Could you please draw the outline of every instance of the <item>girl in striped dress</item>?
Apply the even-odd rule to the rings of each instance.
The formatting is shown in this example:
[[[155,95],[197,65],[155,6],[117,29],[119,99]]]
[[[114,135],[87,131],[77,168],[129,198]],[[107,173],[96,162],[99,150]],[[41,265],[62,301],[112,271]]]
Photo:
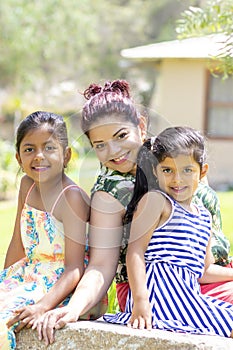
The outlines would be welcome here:
[[[209,212],[203,207],[192,203],[192,197],[198,186],[199,180],[207,174],[208,166],[205,162],[205,149],[204,140],[200,133],[191,128],[179,127],[165,129],[157,138],[146,141],[139,151],[134,195],[128,207],[125,219],[126,223],[131,224],[129,242],[126,260],[130,288],[126,305],[125,312],[114,315],[105,315],[104,319],[109,322],[126,324],[131,328],[148,329],[154,328],[173,331],[233,337],[233,305],[201,294],[198,279],[202,277],[213,258],[210,249],[211,220]]]

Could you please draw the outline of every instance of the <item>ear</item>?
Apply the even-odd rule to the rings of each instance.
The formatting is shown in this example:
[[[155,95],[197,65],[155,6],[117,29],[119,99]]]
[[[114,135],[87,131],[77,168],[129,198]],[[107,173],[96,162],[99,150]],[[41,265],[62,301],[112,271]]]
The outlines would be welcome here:
[[[22,162],[19,154],[18,151],[15,155],[15,157],[20,167],[22,166]]]
[[[200,179],[203,179],[207,174],[209,167],[209,166],[206,162],[202,167],[202,169],[200,175]]]
[[[141,115],[140,116],[139,127],[141,131],[141,136],[143,143],[146,139],[147,133],[147,121],[145,117]]]
[[[71,156],[72,152],[70,147],[66,147],[64,155],[64,168],[66,168],[71,158]]]
[[[157,183],[158,181],[157,171],[156,167],[153,166],[153,175],[155,176],[156,180]]]

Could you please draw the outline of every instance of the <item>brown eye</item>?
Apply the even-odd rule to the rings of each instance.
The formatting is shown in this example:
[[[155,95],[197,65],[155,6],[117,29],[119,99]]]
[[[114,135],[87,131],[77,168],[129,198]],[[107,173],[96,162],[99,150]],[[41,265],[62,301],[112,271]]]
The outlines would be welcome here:
[[[127,132],[123,132],[125,133],[120,133],[122,134],[118,135],[118,139],[123,139],[129,134]]]
[[[56,147],[49,145],[50,146],[46,146],[45,149],[47,151],[51,151],[56,149]]]
[[[100,150],[104,149],[105,145],[105,143],[101,143],[94,145],[94,148],[98,150]]]
[[[23,150],[25,151],[22,152],[28,153],[32,152],[34,149],[31,147],[29,147]]]
[[[172,170],[169,168],[165,168],[164,170],[163,168],[163,173],[172,173]]]
[[[192,173],[192,169],[190,168],[186,168],[185,170],[184,168],[184,173]]]

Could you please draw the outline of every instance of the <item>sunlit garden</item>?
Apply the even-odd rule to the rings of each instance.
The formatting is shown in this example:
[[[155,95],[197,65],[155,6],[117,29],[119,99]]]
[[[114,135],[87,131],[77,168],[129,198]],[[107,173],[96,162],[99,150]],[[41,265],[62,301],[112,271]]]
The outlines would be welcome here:
[[[54,1],[7,0],[0,2],[1,53],[0,68],[0,262],[1,279],[0,310],[0,349],[39,348],[30,343],[34,335],[29,327],[39,332],[37,343],[43,340],[53,343],[53,332],[62,337],[62,348],[69,348],[74,333],[70,336],[69,322],[79,321],[87,310],[88,319],[98,322],[86,322],[88,338],[79,331],[80,322],[74,323],[75,337],[82,337],[84,349],[98,346],[101,341],[105,343],[103,348],[149,348],[144,341],[147,337],[156,345],[167,348],[175,333],[187,339],[200,334],[205,348],[205,336],[220,335],[220,342],[231,333],[232,338],[232,269],[218,266],[229,262],[227,244],[220,234],[212,247],[215,264],[210,264],[211,246],[207,246],[211,224],[207,213],[191,205],[193,194],[191,190],[206,173],[207,166],[201,162],[205,157],[204,143],[197,130],[206,138],[209,184],[216,192],[220,201],[222,231],[229,241],[230,251],[229,257],[233,262],[233,159],[230,155],[233,149],[233,100],[232,96],[233,56],[233,0],[174,0]],[[118,255],[124,210],[128,205],[133,187],[137,217],[131,226],[127,255]],[[117,346],[112,346],[112,336],[106,337],[98,327],[103,321],[125,324],[126,334],[116,332]],[[88,269],[83,269],[86,227],[91,227],[89,245],[92,246]],[[93,196],[91,217],[88,206],[71,180],[78,184],[90,197],[93,184],[98,193]],[[20,185],[19,208],[24,200],[27,205],[17,218],[17,230],[5,260],[14,229]],[[134,184],[136,162],[145,171],[139,189]],[[64,125],[60,131],[54,127],[64,118],[67,127],[69,144],[72,150],[71,160]],[[145,194],[154,176],[161,191]],[[108,291],[108,309],[98,311],[99,301]],[[137,156],[139,141],[147,152],[144,159],[132,162]],[[209,189],[206,185],[206,204],[213,218],[217,207],[211,208]],[[151,160],[153,154],[161,165],[142,167],[144,160]],[[177,133],[167,134],[163,142],[158,136],[167,126],[172,131],[182,129]],[[46,121],[33,114],[57,114],[46,122],[45,127],[37,125]],[[31,121],[19,131],[21,123],[30,114],[36,120]],[[154,331],[168,331],[168,339],[159,339]],[[67,307],[60,307],[69,295],[73,295]],[[36,258],[21,259],[30,250]],[[20,242],[20,232],[29,241],[27,245]],[[101,164],[108,169],[97,178]],[[140,329],[150,329],[151,332],[133,333]],[[91,324],[97,325],[97,332],[91,332]],[[185,176],[191,174],[189,181],[182,183]],[[137,345],[128,345],[134,337]],[[65,327],[66,334],[56,330]],[[17,160],[14,140],[17,139]],[[24,342],[29,333],[28,347]],[[167,181],[163,173],[170,173]],[[39,153],[48,160],[43,162]],[[92,217],[89,226],[84,224]],[[95,334],[99,332],[100,336],[96,341]],[[135,200],[138,193],[141,202]]]

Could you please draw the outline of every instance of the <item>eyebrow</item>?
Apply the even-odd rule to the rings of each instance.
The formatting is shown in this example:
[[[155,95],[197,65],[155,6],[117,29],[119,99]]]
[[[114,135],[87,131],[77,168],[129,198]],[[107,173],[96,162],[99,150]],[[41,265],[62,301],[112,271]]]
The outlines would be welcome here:
[[[159,167],[164,168],[173,168],[173,166],[171,165],[162,165]],[[193,164],[189,164],[182,167],[183,168],[192,167],[193,169],[194,165]]]
[[[34,146],[36,144],[30,143],[26,143],[22,144],[22,147]],[[48,140],[42,144],[45,145],[50,143],[53,143],[53,141],[51,140]]]
[[[116,135],[121,132],[121,131],[127,129],[124,127],[120,129],[118,131],[112,135],[112,137],[118,136]],[[92,142],[93,144],[98,143],[100,143],[104,141],[102,140],[97,140]]]

